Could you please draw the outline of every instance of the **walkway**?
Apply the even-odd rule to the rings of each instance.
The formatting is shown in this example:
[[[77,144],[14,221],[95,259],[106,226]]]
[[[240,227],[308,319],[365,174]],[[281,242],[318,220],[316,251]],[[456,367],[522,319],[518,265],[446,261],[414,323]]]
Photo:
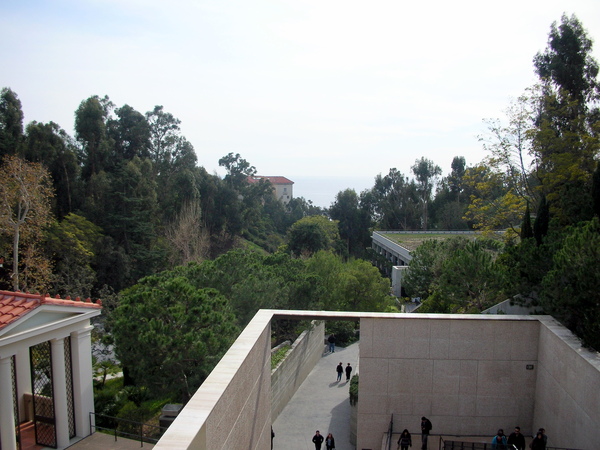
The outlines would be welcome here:
[[[355,343],[345,348],[337,347],[335,353],[326,353],[321,359],[273,424],[275,434],[273,450],[314,450],[314,445],[311,440],[317,429],[325,437],[330,431],[335,438],[336,450],[352,450],[356,448],[350,444],[350,420],[349,385],[344,374],[341,382],[337,382],[336,366],[342,361],[344,368],[349,362],[354,369],[353,376],[358,367],[359,349],[359,344]],[[324,444],[321,449],[326,449]]]

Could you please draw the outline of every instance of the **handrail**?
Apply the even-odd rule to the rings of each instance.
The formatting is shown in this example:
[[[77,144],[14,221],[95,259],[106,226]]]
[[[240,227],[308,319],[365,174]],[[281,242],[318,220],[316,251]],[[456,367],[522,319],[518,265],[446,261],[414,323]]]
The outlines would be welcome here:
[[[117,440],[117,436],[132,438],[132,439],[139,440],[142,448],[144,442],[155,444],[158,442],[159,438],[155,438],[147,436],[144,436],[144,427],[157,429],[160,435],[168,428],[166,427],[158,426],[116,417],[115,417],[92,412],[89,413],[90,429],[90,435],[96,430],[114,431],[115,443]],[[108,419],[114,420],[118,423],[126,423],[135,426],[139,426],[139,433],[135,434],[120,430],[118,430],[118,427],[113,428],[109,428],[96,425],[94,420],[92,420],[92,416],[96,416]],[[93,432],[92,429],[96,429]]]
[[[391,450],[392,441],[393,433],[393,414],[392,412],[390,423],[388,429],[387,436],[387,440],[386,444],[387,446],[387,450]]]
[[[477,442],[472,442],[456,441],[450,440],[444,441],[440,435],[440,449],[445,450],[511,450],[510,445],[494,444],[489,442],[485,443]],[[546,450],[580,450],[574,448],[554,447],[546,447]]]

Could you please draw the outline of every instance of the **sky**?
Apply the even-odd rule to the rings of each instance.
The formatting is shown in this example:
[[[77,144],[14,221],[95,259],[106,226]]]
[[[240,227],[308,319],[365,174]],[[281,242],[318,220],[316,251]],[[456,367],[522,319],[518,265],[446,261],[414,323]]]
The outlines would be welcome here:
[[[26,123],[54,121],[73,136],[74,113],[81,102],[93,95],[108,96],[118,108],[126,104],[143,113],[159,105],[181,120],[182,133],[195,147],[199,163],[210,173],[225,175],[217,160],[229,153],[238,153],[255,167],[259,175],[284,176],[294,181],[294,196],[302,196],[320,206],[329,207],[339,191],[352,187],[357,193],[372,186],[375,176],[396,168],[407,176],[416,160],[426,156],[448,173],[454,156],[464,156],[468,165],[475,165],[486,156],[478,137],[486,133],[484,119],[501,118],[511,102],[537,81],[531,59],[546,48],[551,22],[559,21],[563,13],[576,15],[595,43],[594,57],[600,61],[600,0],[441,1],[265,0],[243,1],[163,0],[4,0],[0,2],[0,87],[10,87],[21,99]]]

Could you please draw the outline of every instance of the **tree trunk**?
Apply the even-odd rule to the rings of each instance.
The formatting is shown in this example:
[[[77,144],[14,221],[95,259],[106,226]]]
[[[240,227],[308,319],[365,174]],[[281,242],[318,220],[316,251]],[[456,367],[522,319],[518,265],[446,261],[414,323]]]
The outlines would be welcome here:
[[[18,292],[19,288],[19,271],[18,267],[19,259],[19,226],[18,224],[14,226],[15,231],[13,241],[13,272],[12,276],[13,280],[13,290]]]

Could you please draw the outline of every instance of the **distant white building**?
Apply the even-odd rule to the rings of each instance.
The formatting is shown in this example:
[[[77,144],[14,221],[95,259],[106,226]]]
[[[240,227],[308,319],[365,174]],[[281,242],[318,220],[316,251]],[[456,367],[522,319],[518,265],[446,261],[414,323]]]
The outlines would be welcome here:
[[[247,178],[250,183],[254,183],[260,180],[268,180],[272,185],[274,189],[274,193],[277,199],[286,205],[293,197],[293,186],[294,182],[282,176],[258,176],[251,177]]]

